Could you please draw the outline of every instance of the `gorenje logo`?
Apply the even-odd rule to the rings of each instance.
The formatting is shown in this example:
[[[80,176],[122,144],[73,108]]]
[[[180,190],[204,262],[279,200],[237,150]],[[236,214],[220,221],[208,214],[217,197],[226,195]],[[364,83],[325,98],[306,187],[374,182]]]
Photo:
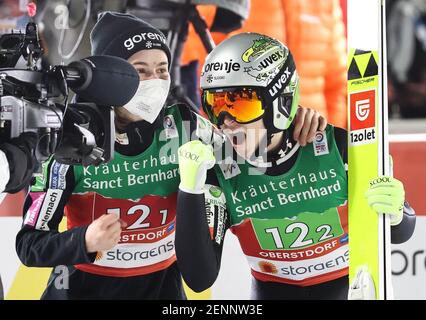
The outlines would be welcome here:
[[[358,145],[374,143],[376,140],[376,131],[375,133],[376,123],[375,111],[376,105],[376,90],[370,90],[366,91],[358,92],[350,94],[350,145]]]
[[[291,75],[291,74],[288,67],[286,69],[279,79],[273,86],[269,91],[270,96],[273,97],[283,88],[288,79]]]
[[[162,42],[166,45],[166,40],[162,35],[155,33],[149,32],[147,33],[143,33],[137,34],[129,38],[124,41],[124,45],[127,50],[131,50],[134,48],[135,44],[142,42],[140,41],[153,40],[157,40]],[[152,46],[152,41],[151,44]]]
[[[232,59],[227,62],[213,62],[209,63],[204,66],[203,74],[207,72],[214,71],[226,71],[226,73],[230,73],[231,71],[235,71],[235,72],[240,70],[241,66],[238,62],[233,62],[233,60]]]

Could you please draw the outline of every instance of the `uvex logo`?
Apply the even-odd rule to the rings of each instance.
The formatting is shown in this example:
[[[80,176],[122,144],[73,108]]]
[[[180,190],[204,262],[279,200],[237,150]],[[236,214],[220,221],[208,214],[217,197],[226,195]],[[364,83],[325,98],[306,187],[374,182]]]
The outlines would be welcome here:
[[[370,186],[373,186],[380,183],[390,183],[390,177],[380,177],[371,181],[370,182]]]
[[[273,63],[283,58],[283,56],[282,52],[278,51],[277,51],[261,61],[258,67],[259,70],[265,69]]]
[[[350,94],[350,130],[357,130],[375,127],[375,122],[376,90],[370,90],[368,91],[358,92]]]
[[[287,67],[283,74],[281,76],[278,80],[272,87],[273,88],[269,89],[269,94],[273,97],[283,88],[288,79],[291,75],[291,74],[288,67]]]

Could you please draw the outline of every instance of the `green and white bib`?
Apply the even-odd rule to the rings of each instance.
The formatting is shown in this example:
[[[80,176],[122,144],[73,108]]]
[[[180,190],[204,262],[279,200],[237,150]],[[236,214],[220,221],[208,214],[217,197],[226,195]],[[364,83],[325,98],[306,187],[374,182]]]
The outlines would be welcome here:
[[[79,166],[74,166],[75,187],[72,195],[66,206],[66,211],[68,219],[68,228],[89,224],[103,214],[117,214],[128,226],[122,231],[120,243],[111,250],[98,253],[96,261],[92,264],[77,265],[77,269],[97,274],[120,277],[135,276],[150,273],[164,269],[171,265],[176,260],[174,246],[177,191],[180,179],[178,170],[177,149],[186,137],[186,132],[177,106],[167,108],[164,120],[164,125],[155,132],[152,144],[142,153],[136,156],[125,156],[116,152],[112,161],[98,167],[91,166],[86,168]]]
[[[347,274],[348,260],[347,209],[347,178],[343,162],[334,139],[334,129],[329,125],[324,133],[317,132],[314,143],[300,148],[296,161],[291,170],[284,174],[276,176],[267,176],[245,161],[241,164],[234,165],[233,171],[239,173],[227,179],[227,172],[216,166],[218,177],[224,192],[231,223],[231,229],[238,239],[251,267],[253,276],[260,280],[308,286],[331,280]]]

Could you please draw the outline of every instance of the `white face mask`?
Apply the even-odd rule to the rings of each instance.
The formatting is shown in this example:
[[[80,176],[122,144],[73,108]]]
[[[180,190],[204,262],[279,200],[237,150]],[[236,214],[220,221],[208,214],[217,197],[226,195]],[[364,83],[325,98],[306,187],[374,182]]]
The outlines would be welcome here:
[[[160,112],[163,107],[168,95],[170,87],[170,79],[166,80],[160,79],[152,79],[140,81],[139,86],[135,94],[131,100],[125,105],[123,107],[127,110],[133,114],[142,118],[148,122],[152,124],[158,116]]]

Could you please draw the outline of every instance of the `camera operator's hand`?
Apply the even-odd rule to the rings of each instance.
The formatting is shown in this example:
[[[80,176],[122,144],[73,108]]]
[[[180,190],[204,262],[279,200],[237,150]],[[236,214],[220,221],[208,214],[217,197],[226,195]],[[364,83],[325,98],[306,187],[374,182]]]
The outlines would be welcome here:
[[[30,184],[33,173],[38,169],[38,163],[34,151],[36,147],[38,138],[36,134],[31,132],[24,132],[19,137],[11,139],[11,140],[0,145],[0,149],[4,152],[7,158],[9,166],[10,178],[4,191],[10,193],[15,193],[29,186]]]
[[[100,217],[92,222],[87,229],[85,237],[86,246],[88,253],[94,253],[94,252],[112,249],[119,242],[122,230],[126,225],[117,215],[111,214],[105,214]]]

